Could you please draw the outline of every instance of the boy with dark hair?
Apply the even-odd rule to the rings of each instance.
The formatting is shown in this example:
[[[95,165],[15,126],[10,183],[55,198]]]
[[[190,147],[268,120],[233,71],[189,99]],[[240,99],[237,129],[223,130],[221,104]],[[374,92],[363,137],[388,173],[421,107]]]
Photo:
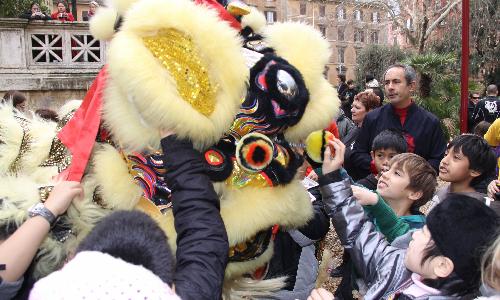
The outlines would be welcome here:
[[[151,217],[140,211],[115,211],[101,220],[81,243],[77,249],[75,256],[60,270],[52,273],[36,283],[30,294],[30,300],[56,299],[151,299],[180,300],[172,288],[174,273],[174,262],[165,234],[159,226]]]
[[[325,152],[323,166],[324,175],[319,180],[324,203],[328,214],[345,249],[349,252],[357,270],[368,285],[364,299],[456,299],[478,293],[480,282],[480,265],[481,249],[485,248],[493,239],[498,230],[500,223],[498,216],[487,206],[465,195],[449,195],[448,199],[437,205],[427,218],[427,225],[411,234],[412,240],[407,249],[396,248],[390,245],[382,234],[376,231],[375,227],[367,218],[362,208],[355,200],[348,180],[342,180],[339,170],[343,162],[345,147],[339,140],[335,139],[328,144],[336,149],[333,157],[329,146]],[[410,171],[413,164],[405,163],[399,171]],[[392,181],[385,184],[378,183],[380,188],[390,187]],[[390,166],[400,165],[401,161]]]
[[[496,163],[495,156],[488,144],[482,137],[471,134],[463,134],[453,139],[448,145],[445,156],[441,161],[439,169],[439,176],[441,180],[450,183],[438,190],[432,201],[432,205],[430,209],[445,198],[448,193],[462,193],[474,198],[484,201],[485,194],[477,191],[474,186],[494,176],[495,164]]]
[[[407,152],[407,145],[403,134],[395,129],[386,129],[377,135],[374,140],[372,145],[371,156],[378,175],[371,174],[357,182],[357,184],[361,185],[371,190],[375,190],[377,186],[377,183],[381,173],[385,171],[389,168],[389,163],[392,158],[398,154]]]
[[[164,282],[171,286],[173,282],[174,266],[173,255],[168,245],[167,238],[164,232],[153,219],[144,213],[139,211],[116,211],[101,220],[78,246],[76,253],[87,251],[95,251],[108,254],[114,257],[135,265],[140,265],[149,270],[156,275]]]

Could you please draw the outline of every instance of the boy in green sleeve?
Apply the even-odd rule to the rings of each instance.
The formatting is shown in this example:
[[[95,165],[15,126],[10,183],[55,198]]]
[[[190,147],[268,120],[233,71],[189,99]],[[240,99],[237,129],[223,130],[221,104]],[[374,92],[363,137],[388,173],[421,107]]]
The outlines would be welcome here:
[[[381,174],[378,181],[376,193],[362,187],[351,186],[354,198],[363,206],[366,213],[379,231],[385,236],[389,243],[393,242],[396,238],[405,234],[410,231],[420,229],[425,225],[425,217],[418,209],[432,198],[437,184],[436,173],[430,164],[424,158],[412,153],[403,153],[395,156],[389,161],[389,170]],[[361,294],[366,293],[366,285],[363,281],[358,279],[355,273],[351,274],[351,268],[348,255],[344,253],[341,271],[343,276],[339,289],[338,295],[348,296],[351,292],[352,282],[355,282]]]
[[[365,209],[372,218],[377,227],[386,237],[389,242],[411,230],[420,229],[425,225],[425,217],[418,209],[432,198],[437,184],[436,173],[430,164],[424,158],[412,153],[404,153],[396,156],[390,161],[390,166],[389,170],[381,175],[378,182],[376,193],[370,191],[356,186],[352,187],[353,193],[358,202],[363,205]]]

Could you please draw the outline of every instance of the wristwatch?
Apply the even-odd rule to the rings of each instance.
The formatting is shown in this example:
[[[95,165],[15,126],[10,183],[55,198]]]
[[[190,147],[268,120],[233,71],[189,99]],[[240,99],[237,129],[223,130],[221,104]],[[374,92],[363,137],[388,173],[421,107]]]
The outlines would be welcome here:
[[[56,222],[57,218],[50,210],[45,207],[43,203],[37,203],[28,210],[28,214],[30,218],[37,216],[41,216],[47,220],[51,227]]]

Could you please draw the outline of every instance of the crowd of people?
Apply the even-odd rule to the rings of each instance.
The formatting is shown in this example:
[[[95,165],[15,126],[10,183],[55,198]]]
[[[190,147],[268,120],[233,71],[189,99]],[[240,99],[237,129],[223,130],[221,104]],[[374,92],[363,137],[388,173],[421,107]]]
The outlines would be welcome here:
[[[497,165],[500,154],[500,105],[495,84],[487,86],[487,97],[475,104],[470,121],[477,129],[482,120],[493,124],[471,134],[458,135],[447,144],[438,118],[415,103],[412,96],[416,88],[416,73],[412,67],[400,63],[389,67],[383,75],[383,90],[374,76],[367,76],[364,90],[357,92],[352,81],[339,74],[338,93],[342,103],[342,110],[332,125],[335,137],[325,145],[322,164],[311,164],[306,175],[315,213],[307,225],[294,231],[281,231],[276,235],[274,255],[263,278],[287,277],[285,289],[272,295],[263,295],[261,299],[334,299],[353,299],[353,291],[357,290],[365,299],[473,299],[481,297],[500,298],[500,184]],[[173,206],[177,235],[177,250],[173,255],[167,245],[167,236],[149,216],[139,212],[118,211],[104,218],[80,244],[71,260],[60,270],[36,282],[32,290],[25,275],[40,245],[54,223],[83,192],[81,183],[64,181],[55,186],[46,202],[16,230],[3,228],[0,247],[0,298],[27,297],[31,299],[157,299],[221,299],[225,266],[228,262],[228,242],[216,193],[201,162],[201,155],[190,142],[176,138],[175,132],[162,132],[163,163],[166,170],[166,181],[175,199]],[[341,266],[332,271],[332,275],[342,277],[342,282],[336,291],[308,288],[305,295],[303,287],[316,279],[318,272],[316,257],[316,242],[324,238],[330,227],[330,220],[345,250]],[[16,111],[26,111],[26,96],[16,91],[10,91],[4,97],[3,102],[10,102]],[[73,17],[62,2],[51,18],[71,21]],[[31,17],[47,18],[34,5]],[[108,265],[106,271],[96,271],[98,265]],[[51,115],[44,110],[37,114]]]
[[[50,14],[43,12],[39,3],[37,2],[31,2],[30,9],[21,14],[19,17],[24,19],[33,20],[56,20],[62,22],[72,22],[77,21],[73,15],[69,10],[69,7],[67,2],[63,0],[56,1],[57,10],[56,10]],[[96,11],[99,6],[99,3],[95,1],[89,1],[89,10],[87,16],[83,16],[83,21],[89,21]]]

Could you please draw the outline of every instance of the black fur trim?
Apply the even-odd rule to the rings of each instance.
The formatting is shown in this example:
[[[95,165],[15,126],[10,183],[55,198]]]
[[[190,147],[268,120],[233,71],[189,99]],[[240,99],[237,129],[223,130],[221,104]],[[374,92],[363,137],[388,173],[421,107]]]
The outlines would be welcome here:
[[[249,105],[257,98],[259,102],[258,110],[253,114],[256,116],[266,116],[266,122],[270,124],[274,127],[292,126],[298,123],[303,115],[309,99],[309,93],[306,87],[300,72],[291,65],[285,60],[271,54],[267,54],[250,69],[250,87],[244,102],[242,106]],[[283,70],[290,74],[294,79],[298,87],[298,94],[290,101],[277,91],[277,80],[276,75],[279,70]],[[295,115],[288,114],[282,118],[276,118],[271,100],[276,101],[282,109],[296,111]],[[258,77],[267,67],[267,72],[265,75],[265,79],[267,87],[267,91],[263,91],[257,84]],[[276,63],[272,65],[267,65],[272,61]]]
[[[324,153],[327,145],[326,140],[326,131],[324,130],[322,130],[322,143],[320,151],[320,157],[321,161],[323,161]]]
[[[270,164],[264,171],[268,177],[273,181],[273,185],[284,185],[290,183],[294,178],[298,169],[303,163],[303,158],[292,150],[288,144],[281,144],[282,148],[289,153],[289,164],[285,167],[279,162],[275,159]]]
[[[249,35],[253,35],[254,31],[253,30],[250,26],[245,26],[240,32],[245,41],[245,42],[249,40],[250,40],[251,36]]]
[[[313,169],[316,169],[322,167],[322,164],[320,163],[315,162],[313,159],[308,156],[307,152],[304,152],[304,157],[309,164],[310,164]]]
[[[114,31],[117,32],[120,30],[123,22],[123,17],[121,15],[117,15],[117,18],[115,20],[114,27]]]
[[[305,83],[299,71],[287,62],[285,63],[281,63],[270,66],[266,76],[266,80],[268,87],[268,91],[271,98],[279,103],[281,108],[289,112],[287,124],[289,126],[293,126],[299,122],[303,115],[309,100],[309,93],[305,85]],[[278,91],[277,84],[277,74],[279,70],[283,70],[292,76],[296,83],[298,88],[298,92],[293,99],[289,100]],[[293,114],[290,112],[296,112]]]

